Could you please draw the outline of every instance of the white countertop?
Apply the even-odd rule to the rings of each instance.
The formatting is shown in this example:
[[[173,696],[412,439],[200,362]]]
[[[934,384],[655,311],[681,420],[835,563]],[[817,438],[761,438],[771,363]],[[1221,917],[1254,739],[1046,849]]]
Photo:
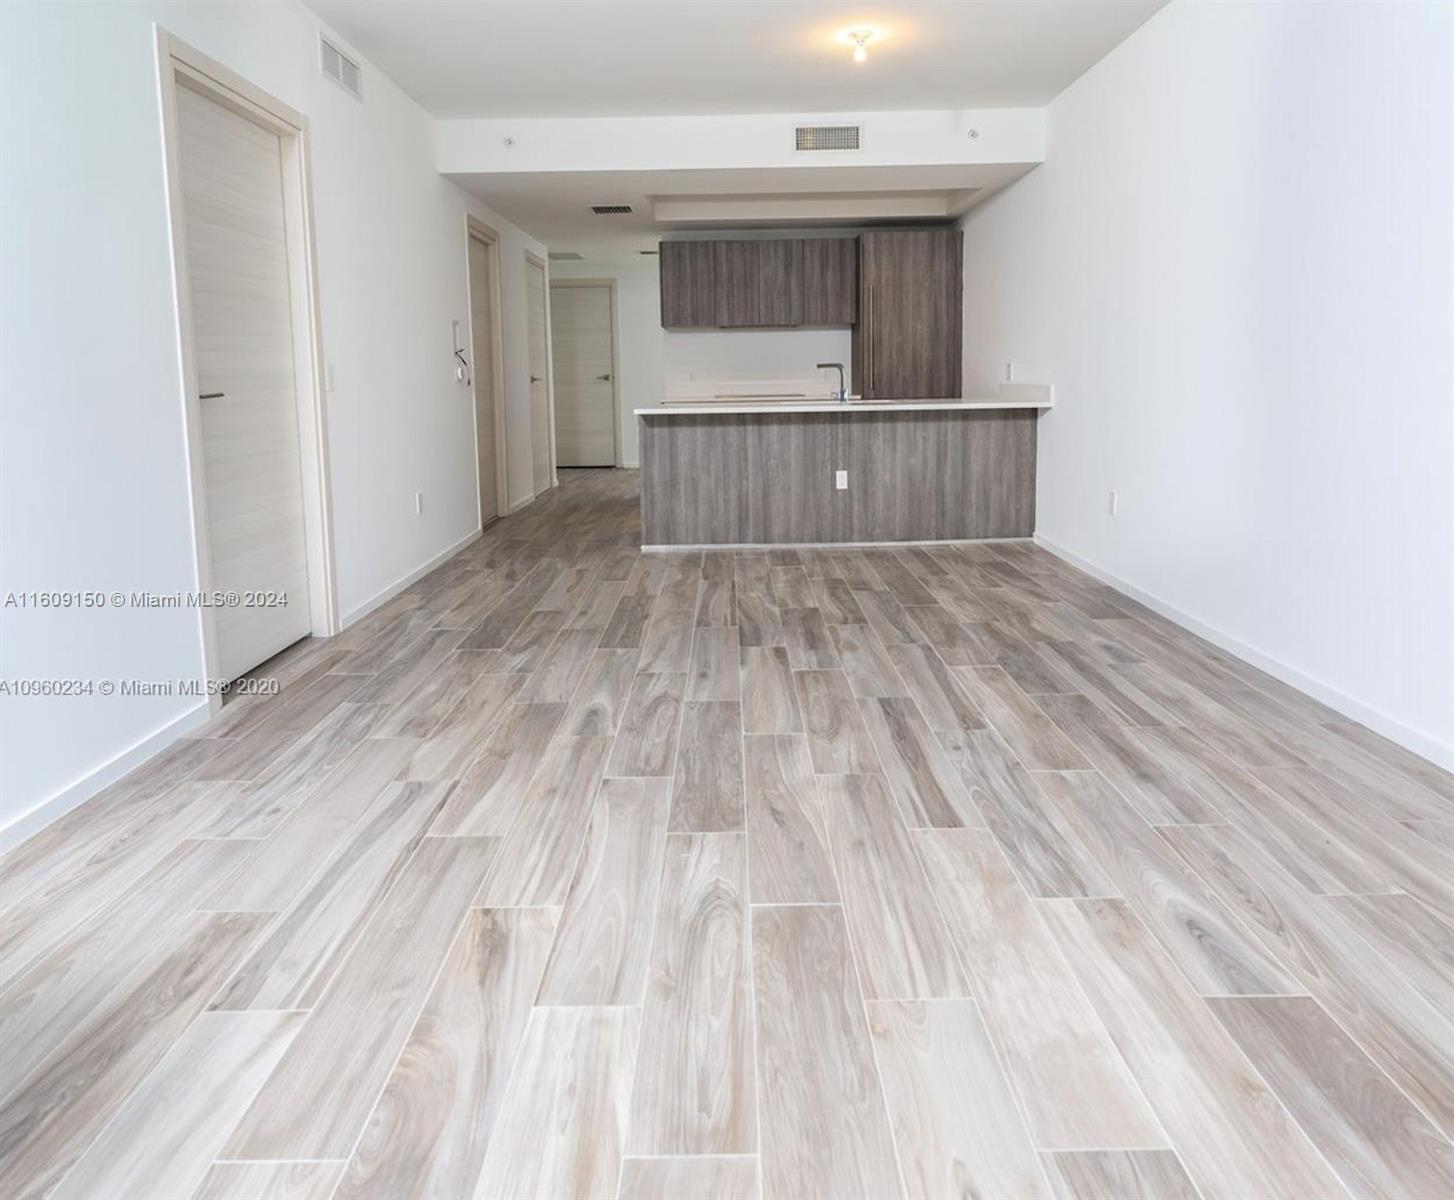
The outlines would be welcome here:
[[[748,397],[735,397],[728,399],[684,399],[635,408],[633,413],[638,416],[705,415],[728,415],[745,414],[910,411],[954,411],[1032,409],[1042,410],[1053,408],[1053,387],[1049,385],[1001,384],[998,396],[989,398],[920,398],[870,401],[852,400],[843,403],[826,399],[756,399]]]

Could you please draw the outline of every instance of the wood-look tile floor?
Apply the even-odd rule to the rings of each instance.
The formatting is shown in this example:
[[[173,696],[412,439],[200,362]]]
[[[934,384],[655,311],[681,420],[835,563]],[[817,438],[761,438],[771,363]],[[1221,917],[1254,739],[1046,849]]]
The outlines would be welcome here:
[[[569,472],[560,486],[334,640],[303,643],[259,671],[284,683],[280,697],[245,700],[4,858],[0,1001],[0,1197],[660,1197],[1156,1197],[1447,1197],[1454,1193],[1454,798],[1450,776],[1179,629],[1029,544],[641,555],[634,472]]]

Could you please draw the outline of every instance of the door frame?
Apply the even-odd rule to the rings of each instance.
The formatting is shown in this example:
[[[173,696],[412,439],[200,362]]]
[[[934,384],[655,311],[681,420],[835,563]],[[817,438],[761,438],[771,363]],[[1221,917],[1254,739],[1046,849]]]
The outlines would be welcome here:
[[[549,281],[549,288],[581,288],[602,287],[608,290],[610,309],[610,349],[611,355],[613,462],[618,469],[622,464],[621,393],[619,365],[618,280],[613,277],[597,278],[579,278],[553,279]],[[553,318],[551,324],[553,336]]]
[[[469,368],[471,383],[472,421],[475,437],[475,457],[477,472],[477,502],[480,490],[478,484],[479,455],[478,402],[475,390],[477,377],[476,366],[478,359],[474,342],[473,292],[469,280],[469,242],[473,240],[485,243],[491,250],[489,289],[492,303],[492,381],[495,434],[496,520],[510,512],[507,447],[501,265],[502,242],[498,231],[471,214],[466,214],[466,285],[471,357]],[[478,514],[480,526],[484,527],[482,506]]]
[[[299,444],[311,635],[332,637],[340,628],[333,538],[326,408],[323,380],[308,118],[164,30],[155,25],[168,220],[172,259],[197,589],[203,595],[212,589],[212,571],[199,390],[182,190],[177,103],[177,88],[185,87],[274,133],[280,138]],[[199,606],[205,680],[220,682],[216,623],[211,607]],[[209,709],[215,714],[221,707],[222,694],[208,686]]]
[[[543,318],[545,325],[545,377],[547,408],[548,446],[550,484],[547,491],[559,485],[556,457],[552,326],[550,310],[550,294],[551,278],[546,260],[527,249],[524,253],[525,264],[539,267],[542,275],[542,302],[544,307]],[[526,334],[527,374],[528,378],[528,353],[529,289],[527,280],[525,294],[527,308],[526,317]],[[532,458],[532,491],[535,498],[544,493],[534,491],[533,464]]]

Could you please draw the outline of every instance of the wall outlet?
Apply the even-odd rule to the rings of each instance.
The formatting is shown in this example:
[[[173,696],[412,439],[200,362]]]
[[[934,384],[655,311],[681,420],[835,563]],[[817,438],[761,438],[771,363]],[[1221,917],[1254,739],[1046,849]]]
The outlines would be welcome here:
[[[423,491],[416,491],[415,496],[415,507],[416,515],[423,515]]]
[[[1118,514],[1118,495],[1117,491],[1113,489],[1108,492],[1107,510],[1109,515],[1114,516]]]
[[[1014,367],[1012,362],[1007,362],[1005,365],[1005,382],[1013,382],[1014,378]]]
[[[835,470],[835,486],[836,490],[848,490],[848,472],[845,470]]]

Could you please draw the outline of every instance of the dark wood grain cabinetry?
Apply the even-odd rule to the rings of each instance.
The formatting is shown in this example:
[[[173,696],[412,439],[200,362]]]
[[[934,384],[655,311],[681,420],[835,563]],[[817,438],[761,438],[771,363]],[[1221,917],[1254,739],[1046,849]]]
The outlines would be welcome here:
[[[664,328],[709,328],[718,326],[718,296],[716,243],[704,241],[665,241],[660,244],[659,261],[661,321]]]
[[[762,239],[661,242],[660,253],[661,316],[665,328],[759,328],[852,325],[857,309],[857,237],[836,237],[804,239]]]
[[[809,326],[853,325],[857,318],[858,238],[815,238],[801,240],[801,324]]]
[[[854,330],[854,377],[857,390],[867,398],[944,398],[961,394],[962,301],[962,234],[957,228],[868,232],[860,237],[858,270],[859,310]]]
[[[798,239],[715,241],[715,283],[717,295],[716,324],[721,328],[795,326],[802,324],[801,243]]]
[[[962,306],[962,233],[956,228],[869,231],[853,237],[665,241],[660,248],[662,326],[669,328],[774,328],[852,326],[853,388],[867,399],[955,398],[961,391]]]
[[[641,418],[642,540],[647,545],[854,543],[1028,536],[1035,527],[1035,410],[715,414],[663,413]],[[836,488],[835,471],[848,471],[849,489]]]

